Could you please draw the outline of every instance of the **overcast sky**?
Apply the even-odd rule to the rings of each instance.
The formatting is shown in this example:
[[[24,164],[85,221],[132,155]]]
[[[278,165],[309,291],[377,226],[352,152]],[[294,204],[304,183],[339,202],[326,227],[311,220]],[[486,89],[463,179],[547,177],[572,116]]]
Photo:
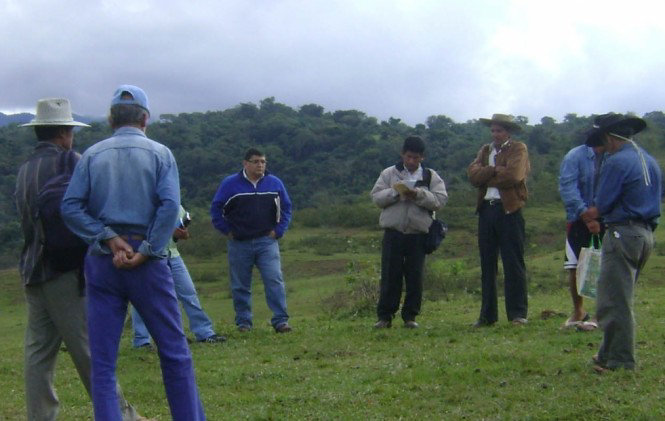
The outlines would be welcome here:
[[[428,1],[240,0],[236,1],[106,0],[70,0],[63,2],[24,0],[0,0],[0,112],[33,111],[37,98],[65,96],[71,100],[75,113],[90,115],[105,115],[115,86],[124,83],[139,85],[148,93],[153,114],[220,110],[270,97],[295,108],[308,103],[320,104],[327,110],[356,109],[383,120],[393,116],[411,124],[424,123],[428,116],[442,114],[461,122],[498,112],[527,116],[532,124],[549,115],[560,121],[567,112],[582,115],[611,111],[643,113],[665,109],[665,7],[661,1],[567,0]]]

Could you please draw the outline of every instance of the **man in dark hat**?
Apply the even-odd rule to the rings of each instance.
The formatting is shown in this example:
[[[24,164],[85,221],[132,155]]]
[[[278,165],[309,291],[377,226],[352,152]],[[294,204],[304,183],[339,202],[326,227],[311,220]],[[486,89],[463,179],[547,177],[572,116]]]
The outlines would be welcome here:
[[[512,134],[520,131],[520,127],[510,115],[494,114],[491,119],[479,119],[482,123],[490,127],[493,141],[480,149],[475,160],[469,165],[467,172],[471,184],[478,188],[477,213],[479,217],[478,228],[478,240],[481,263],[482,301],[480,315],[474,326],[477,327],[493,325],[498,319],[497,288],[497,268],[498,252],[500,251],[504,269],[504,285],[507,319],[515,325],[523,325],[527,323],[528,304],[524,252],[525,228],[521,208],[525,205],[527,198],[526,178],[530,170],[530,164],[526,145],[511,138]]]
[[[603,238],[601,267],[597,288],[597,317],[604,336],[598,353],[593,357],[594,368],[598,373],[619,368],[634,369],[634,339],[633,294],[638,275],[650,255],[653,245],[653,232],[660,214],[660,206],[662,179],[660,168],[654,159],[631,138],[646,127],[646,122],[640,118],[612,113],[596,117],[594,127],[588,134],[586,144],[591,147],[603,145],[608,155],[602,166],[594,206],[581,215],[588,225],[600,216],[607,227]]]

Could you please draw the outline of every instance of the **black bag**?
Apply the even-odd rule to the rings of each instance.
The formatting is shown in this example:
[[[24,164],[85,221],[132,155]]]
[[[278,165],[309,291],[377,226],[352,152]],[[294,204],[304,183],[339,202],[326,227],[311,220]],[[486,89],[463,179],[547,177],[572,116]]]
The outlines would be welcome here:
[[[425,244],[425,253],[430,254],[436,250],[439,246],[445,237],[448,231],[448,227],[446,223],[437,219],[433,219],[428,231]]]
[[[438,248],[448,232],[448,227],[446,223],[433,217],[433,220],[429,228],[426,239],[425,246],[425,253],[430,254]],[[423,185],[429,187],[431,180],[431,169],[425,168],[423,171]]]
[[[82,267],[84,258],[88,247],[85,242],[68,229],[61,217],[60,208],[62,200],[69,184],[77,158],[76,153],[70,150],[59,154],[56,174],[45,183],[38,193],[37,198],[36,220],[40,220],[43,230],[44,256],[46,260],[53,269],[60,272],[66,272]]]

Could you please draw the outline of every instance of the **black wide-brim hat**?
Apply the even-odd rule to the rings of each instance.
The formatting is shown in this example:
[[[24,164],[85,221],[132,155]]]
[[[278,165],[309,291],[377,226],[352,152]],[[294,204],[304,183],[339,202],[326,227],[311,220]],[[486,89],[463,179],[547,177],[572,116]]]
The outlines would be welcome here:
[[[601,115],[595,117],[593,127],[586,132],[586,145],[592,147],[602,146],[604,135],[615,131],[630,132],[629,137],[638,133],[646,128],[646,122],[641,118],[633,116],[627,116],[617,113],[610,113]]]

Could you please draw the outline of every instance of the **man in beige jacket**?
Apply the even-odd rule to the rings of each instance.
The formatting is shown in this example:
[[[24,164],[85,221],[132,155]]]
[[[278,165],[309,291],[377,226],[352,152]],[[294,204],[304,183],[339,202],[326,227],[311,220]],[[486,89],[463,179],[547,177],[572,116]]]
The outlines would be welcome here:
[[[401,154],[401,162],[382,171],[371,192],[372,201],[382,209],[379,224],[385,230],[382,245],[382,260],[380,296],[377,308],[378,320],[374,328],[389,328],[400,303],[403,279],[406,287],[406,293],[401,315],[406,328],[418,328],[415,318],[419,314],[422,300],[422,282],[425,257],[425,242],[429,228],[433,220],[432,213],[442,207],[448,198],[444,182],[436,172],[420,165],[424,158],[425,144],[419,136],[410,136],[405,139]]]
[[[519,131],[520,127],[510,115],[494,114],[491,119],[480,119],[481,122],[490,127],[492,142],[482,147],[476,158],[469,166],[467,172],[471,184],[478,189],[477,213],[479,217],[478,228],[478,242],[481,262],[482,294],[482,304],[479,318],[474,326],[478,327],[493,325],[498,319],[497,290],[497,270],[498,252],[500,251],[504,269],[504,287],[507,318],[515,325],[523,325],[527,323],[527,291],[524,255],[525,226],[521,211],[527,200],[526,177],[530,170],[530,165],[526,145],[513,139],[512,134]]]

